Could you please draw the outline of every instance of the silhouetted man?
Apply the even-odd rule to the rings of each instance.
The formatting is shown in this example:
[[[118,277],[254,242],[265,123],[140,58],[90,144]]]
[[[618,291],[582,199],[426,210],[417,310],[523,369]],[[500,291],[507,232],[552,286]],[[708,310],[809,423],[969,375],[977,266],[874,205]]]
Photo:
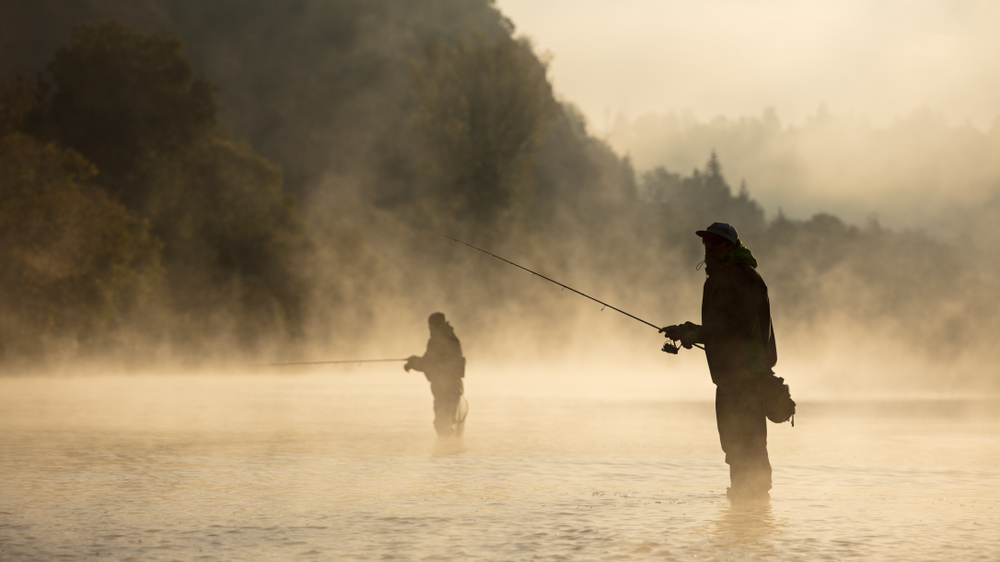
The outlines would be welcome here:
[[[446,321],[443,313],[435,312],[428,319],[430,336],[425,353],[422,357],[414,356],[409,357],[404,367],[407,372],[411,369],[422,371],[430,383],[434,401],[434,426],[439,436],[462,435],[467,408],[463,395],[463,383],[465,364],[460,342],[450,324]]]
[[[765,410],[771,407],[776,391],[787,393],[787,389],[773,373],[772,367],[776,364],[776,347],[772,328],[767,287],[756,270],[757,261],[739,239],[735,228],[728,224],[718,222],[695,234],[703,239],[707,277],[703,291],[701,326],[690,322],[660,329],[667,338],[680,341],[684,348],[703,343],[712,379],[717,386],[716,413],[721,445],[730,466],[731,486],[726,493],[732,499],[766,499],[771,486],[771,469],[766,448],[766,416],[785,421]],[[794,413],[794,404],[789,397],[783,405]]]

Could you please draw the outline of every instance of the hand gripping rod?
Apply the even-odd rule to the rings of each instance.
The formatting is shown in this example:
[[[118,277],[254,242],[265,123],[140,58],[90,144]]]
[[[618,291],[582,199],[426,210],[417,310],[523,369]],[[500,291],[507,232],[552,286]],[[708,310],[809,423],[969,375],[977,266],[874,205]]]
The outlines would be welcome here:
[[[482,249],[449,236],[445,235],[445,237],[479,251],[514,266],[526,271],[532,274],[571,291],[611,309],[660,331],[660,327],[653,324],[622,310],[561,283],[543,275]]]

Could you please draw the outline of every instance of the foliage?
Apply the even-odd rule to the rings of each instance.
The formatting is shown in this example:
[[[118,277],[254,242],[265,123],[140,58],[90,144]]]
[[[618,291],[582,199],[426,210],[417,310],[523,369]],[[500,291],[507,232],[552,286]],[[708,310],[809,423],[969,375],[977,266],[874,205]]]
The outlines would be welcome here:
[[[304,252],[304,224],[292,196],[282,191],[280,171],[247,146],[214,136],[188,153],[183,161],[175,163],[182,177],[170,180],[184,182],[175,199],[158,199],[155,212],[156,230],[165,242],[164,259],[170,265],[169,278],[177,290],[173,291],[173,305],[178,311],[208,319],[207,313],[224,303],[236,317],[235,330],[241,342],[249,346],[279,329],[295,336],[299,332],[305,279],[297,272],[299,258]]]
[[[657,205],[659,215],[656,220],[660,225],[662,236],[668,239],[674,239],[689,235],[692,229],[701,229],[714,222],[719,221],[737,225],[742,236],[753,240],[766,226],[763,210],[750,196],[744,183],[736,196],[722,173],[722,167],[715,152],[712,152],[703,170],[695,169],[690,177],[683,177],[679,174],[671,173],[660,167],[645,173],[643,177],[643,189],[649,199]]]
[[[132,216],[90,183],[96,169],[75,151],[43,143],[16,131],[0,136],[0,249],[4,266],[0,279],[1,302],[0,342],[5,358],[36,357],[61,349],[104,350],[120,332],[124,320],[144,309],[161,276],[158,258],[159,243],[150,235],[148,223]]]
[[[201,347],[214,344],[208,334],[235,330],[242,345],[252,345],[264,334],[298,332],[302,280],[295,274],[295,260],[303,248],[304,224],[291,197],[282,192],[281,172],[244,144],[232,143],[217,125],[214,87],[203,77],[196,76],[179,40],[168,32],[139,33],[113,20],[102,25],[78,25],[70,43],[58,51],[50,67],[56,91],[46,108],[41,131],[80,151],[97,165],[100,173],[95,180],[113,197],[150,223],[152,232],[163,242],[163,263],[168,284],[166,303],[181,320],[173,335],[180,342]]]
[[[546,75],[546,67],[534,54],[529,43],[503,34],[491,38],[480,32],[474,32],[467,38],[457,38],[453,47],[439,40],[427,44],[423,63],[414,65],[414,83],[420,102],[416,117],[418,129],[426,140],[428,170],[434,194],[445,211],[456,216],[467,216],[479,223],[491,223],[515,206],[524,205],[529,197],[528,184],[533,165],[530,150],[536,147],[546,123],[554,117],[557,108]]]
[[[80,25],[75,28],[70,43],[57,51],[49,67],[56,90],[48,106],[48,123],[55,137],[64,145],[74,147],[101,170],[101,182],[110,194],[134,211],[145,211],[151,180],[146,167],[149,159],[172,159],[190,150],[191,145],[215,133],[217,107],[213,86],[202,76],[196,77],[179,40],[168,32],[139,33],[118,22],[112,21],[99,25]]]
[[[14,355],[45,353],[57,341],[110,344],[130,327],[145,345],[171,344],[201,352],[230,340],[250,348],[266,336],[300,334],[305,278],[296,271],[305,248],[305,224],[292,197],[282,190],[282,172],[243,143],[233,143],[217,125],[214,87],[203,77],[196,77],[179,41],[168,32],[140,33],[114,21],[102,25],[78,25],[70,43],[59,50],[51,65],[52,88],[13,79],[0,97],[5,246],[11,266],[5,273],[7,296],[7,349]]]

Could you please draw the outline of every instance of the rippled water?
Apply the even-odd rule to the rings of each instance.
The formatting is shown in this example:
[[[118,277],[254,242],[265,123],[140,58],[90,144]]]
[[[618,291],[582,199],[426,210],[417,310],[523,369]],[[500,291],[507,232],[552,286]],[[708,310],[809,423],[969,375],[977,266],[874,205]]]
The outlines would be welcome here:
[[[825,402],[800,398],[796,427],[770,425],[770,451],[775,470],[771,503],[754,506],[731,505],[724,494],[729,475],[718,445],[709,393],[700,401],[673,401],[655,389],[619,392],[612,386],[585,391],[570,377],[540,387],[528,377],[483,376],[466,384],[471,410],[463,440],[437,440],[432,433],[430,396],[425,383],[389,368],[239,376],[115,376],[0,379],[0,560],[444,560],[1000,560],[1000,401],[995,399]]]

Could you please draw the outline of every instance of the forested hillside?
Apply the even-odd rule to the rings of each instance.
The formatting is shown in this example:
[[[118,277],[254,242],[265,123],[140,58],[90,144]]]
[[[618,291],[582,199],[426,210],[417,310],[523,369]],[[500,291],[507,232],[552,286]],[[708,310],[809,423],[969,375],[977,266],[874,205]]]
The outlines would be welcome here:
[[[629,160],[589,133],[579,112],[552,92],[545,61],[488,0],[222,2],[97,0],[62,10],[61,3],[16,1],[0,7],[6,41],[0,68],[11,74],[2,97],[0,155],[5,271],[0,288],[0,341],[5,362],[28,364],[89,357],[119,357],[139,365],[163,358],[201,362],[225,359],[305,359],[386,351],[399,330],[422,331],[426,314],[443,309],[480,356],[527,358],[580,346],[579,309],[587,304],[564,299],[502,263],[446,239],[450,235],[484,247],[663,324],[695,318],[704,274],[696,269],[702,249],[693,232],[717,220],[732,222],[758,258],[772,295],[780,348],[804,355],[846,341],[877,341],[916,361],[996,356],[985,334],[996,327],[997,271],[976,266],[977,257],[921,233],[848,223],[822,212],[806,220],[767,216],[753,197],[754,178],[734,189],[725,176],[725,162],[708,150],[691,176],[659,167],[637,175]],[[946,352],[922,343],[946,342]]]

